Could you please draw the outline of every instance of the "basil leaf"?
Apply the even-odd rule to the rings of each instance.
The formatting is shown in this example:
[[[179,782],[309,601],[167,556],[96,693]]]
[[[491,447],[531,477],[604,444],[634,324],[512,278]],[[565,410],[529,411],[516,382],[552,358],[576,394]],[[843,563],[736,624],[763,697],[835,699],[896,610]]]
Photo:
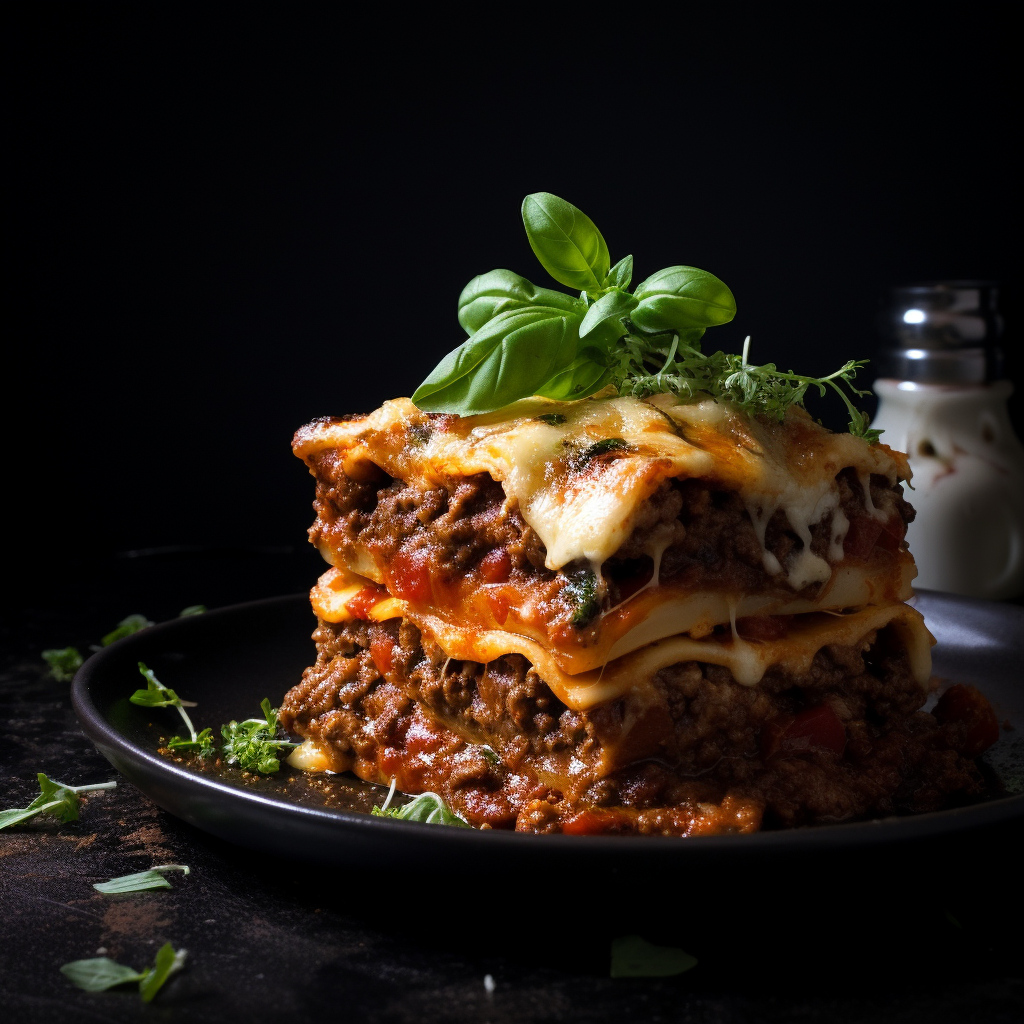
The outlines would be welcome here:
[[[150,1002],[169,977],[183,966],[187,955],[186,950],[175,951],[169,942],[164,944],[157,953],[154,967],[147,971],[140,981],[139,991],[143,1002]]]
[[[581,338],[585,337],[601,324],[611,321],[617,321],[631,312],[638,304],[638,300],[627,292],[614,289],[599,298],[588,310],[580,327],[579,333]],[[625,327],[620,324],[613,323],[609,325],[616,327],[620,337],[628,333]]]
[[[632,278],[633,268],[633,255],[627,255],[615,264],[610,270],[606,278],[606,287],[612,287],[624,290],[628,288]]]
[[[631,935],[612,939],[610,977],[667,977],[684,973],[698,964],[697,959],[680,948],[661,946],[648,942],[639,935]]]
[[[609,372],[603,362],[602,354],[591,347],[581,352],[571,364],[556,373],[542,386],[536,392],[538,396],[560,401],[565,401],[581,399],[596,393],[604,387],[609,377]]]
[[[145,978],[147,972],[138,972],[107,957],[101,957],[70,962],[60,967],[60,971],[78,987],[86,991],[99,992],[123,984],[140,981]]]
[[[14,825],[31,819],[50,809],[38,799],[25,808],[0,811],[0,829]]]
[[[633,324],[645,332],[676,331],[720,325],[732,320],[736,312],[735,300],[729,288],[714,275],[696,268],[684,266],[674,266],[659,271],[643,282],[633,293],[639,302],[629,317]]]
[[[40,786],[41,794],[30,806],[39,806],[40,810],[45,809],[47,813],[56,817],[62,822],[70,822],[78,819],[80,802],[76,790],[72,788],[51,780],[44,773],[37,773],[37,779]]]
[[[557,373],[571,364],[577,356],[579,317],[551,307],[533,307],[500,313],[458,348],[447,355],[413,394],[412,402],[427,412],[450,412],[465,416],[496,411],[520,399],[532,396]]]
[[[610,265],[610,259],[607,246],[601,234],[590,218],[571,204],[549,193],[539,192],[525,197],[522,207],[523,220],[532,249],[540,262],[553,278],[566,286],[591,292],[598,292],[604,288]]]
[[[180,870],[187,876],[191,870],[185,865],[161,865],[145,871],[118,877],[103,883],[94,883],[93,888],[105,894],[113,894],[137,892],[153,889],[172,889],[170,882],[160,873],[165,871]]]
[[[537,287],[526,279],[508,270],[496,269],[472,279],[461,292],[458,304],[458,318],[461,325],[471,337],[498,313],[532,306],[549,307],[582,314],[582,304],[579,299],[555,290]]]

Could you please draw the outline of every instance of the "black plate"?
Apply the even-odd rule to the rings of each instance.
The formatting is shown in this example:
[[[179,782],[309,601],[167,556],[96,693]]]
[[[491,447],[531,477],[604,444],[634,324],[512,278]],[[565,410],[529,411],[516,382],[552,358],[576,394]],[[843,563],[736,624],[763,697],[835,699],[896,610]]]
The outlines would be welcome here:
[[[144,660],[165,684],[198,704],[192,713],[197,728],[255,715],[264,696],[276,706],[315,656],[310,634],[314,623],[306,594],[239,605],[154,626],[105,649],[88,660],[73,681],[73,704],[84,730],[109,762],[165,810],[223,839],[274,854],[332,863],[428,865],[477,861],[512,863],[542,855],[547,866],[608,865],[620,869],[642,861],[646,869],[703,861],[816,852],[921,839],[1006,820],[1024,813],[1024,739],[1024,704],[1019,681],[1024,652],[1024,608],[924,592],[913,600],[937,638],[934,672],[946,680],[977,684],[1011,728],[985,757],[1014,795],[963,808],[911,817],[735,836],[688,838],[538,836],[422,825],[372,817],[367,812],[384,790],[347,776],[312,776],[290,770],[256,781],[188,768],[156,753],[160,737],[180,731],[180,720],[172,709],[142,709],[126,699],[142,683],[136,663]]]

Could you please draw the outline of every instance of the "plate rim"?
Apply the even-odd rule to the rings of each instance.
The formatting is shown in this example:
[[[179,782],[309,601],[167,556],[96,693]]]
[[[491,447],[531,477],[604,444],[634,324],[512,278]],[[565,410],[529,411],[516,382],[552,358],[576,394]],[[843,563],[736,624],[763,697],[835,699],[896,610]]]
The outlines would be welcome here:
[[[654,836],[587,836],[539,835],[503,830],[447,828],[381,818],[358,811],[294,803],[187,769],[131,741],[111,724],[93,701],[92,687],[110,663],[122,661],[134,648],[142,648],[156,638],[185,631],[204,630],[217,620],[297,605],[309,599],[305,592],[234,604],[154,625],[91,655],[77,672],[71,686],[72,705],[83,731],[104,757],[150,799],[177,817],[190,820],[167,806],[134,777],[138,774],[166,780],[168,784],[195,788],[200,795],[236,804],[247,812],[267,814],[302,823],[305,827],[341,829],[363,837],[415,837],[419,845],[462,848],[483,842],[496,851],[510,849],[524,854],[529,847],[550,851],[625,852],[676,852],[733,854],[742,849],[793,852],[833,847],[844,849],[914,841],[1008,821],[1024,813],[1024,792],[974,804],[919,814],[764,831],[749,834],[676,837]],[[138,772],[125,771],[118,762],[126,762]]]

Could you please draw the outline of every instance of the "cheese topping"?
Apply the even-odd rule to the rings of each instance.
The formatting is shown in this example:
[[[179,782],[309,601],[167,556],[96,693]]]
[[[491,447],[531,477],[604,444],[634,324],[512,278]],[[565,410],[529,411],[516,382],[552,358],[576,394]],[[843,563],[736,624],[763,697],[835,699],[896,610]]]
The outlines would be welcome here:
[[[545,545],[547,567],[554,570],[583,559],[597,571],[631,533],[637,512],[666,478],[695,476],[739,493],[747,505],[764,550],[764,529],[779,508],[805,545],[783,566],[765,549],[764,565],[771,574],[783,573],[793,589],[830,579],[830,564],[810,551],[810,528],[833,513],[832,551],[840,550],[845,527],[836,515],[839,501],[834,476],[846,467],[854,467],[864,481],[879,473],[892,483],[910,476],[905,457],[847,434],[832,434],[795,406],[789,410],[785,424],[753,422],[721,402],[680,402],[672,395],[657,395],[645,400],[615,398],[566,403],[530,399],[485,416],[428,419],[407,399],[392,400],[368,416],[346,421],[319,421],[299,430],[294,441],[295,452],[303,458],[328,447],[343,450],[346,470],[358,478],[360,463],[371,462],[405,481],[435,488],[461,476],[486,472],[499,482]]]

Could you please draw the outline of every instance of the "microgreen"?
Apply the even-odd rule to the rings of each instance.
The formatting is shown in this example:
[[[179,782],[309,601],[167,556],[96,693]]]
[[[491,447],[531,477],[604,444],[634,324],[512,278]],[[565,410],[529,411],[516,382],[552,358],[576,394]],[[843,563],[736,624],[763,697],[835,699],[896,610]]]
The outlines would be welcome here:
[[[215,752],[215,742],[211,728],[207,727],[201,730],[193,737],[187,738],[175,735],[167,741],[167,748],[171,750],[197,754],[202,758],[212,757]]]
[[[185,706],[195,706],[194,702],[182,701],[174,691],[160,683],[153,672],[140,660],[137,667],[147,683],[147,689],[135,691],[129,699],[132,703],[147,707],[176,707],[191,735],[188,740],[175,736],[169,742],[168,746],[176,749],[187,748],[195,748],[203,757],[212,752],[213,742],[210,730],[205,728],[201,733],[197,733],[190,718],[185,710]]]
[[[661,946],[649,942],[638,935],[629,935],[613,939],[611,945],[611,959],[610,974],[611,978],[632,977],[666,977],[682,974],[697,965],[697,959],[680,948]]]
[[[431,792],[422,793],[403,806],[392,808],[390,804],[395,792],[396,781],[392,779],[391,788],[382,806],[372,808],[371,815],[409,821],[445,825],[468,828],[468,823],[449,809],[440,796]]]
[[[131,614],[121,620],[116,628],[102,637],[101,643],[104,648],[121,639],[154,625],[154,623],[141,614]]]
[[[169,977],[183,966],[187,955],[185,950],[175,951],[170,942],[163,945],[157,953],[153,967],[143,971],[137,971],[106,957],[101,957],[75,961],[64,965],[59,970],[78,987],[87,991],[98,992],[129,983],[138,983],[141,998],[145,1002],[150,1002]]]
[[[200,604],[196,604],[185,607],[181,610],[178,617],[188,617],[205,613],[207,610],[207,606]]]
[[[244,770],[268,774],[276,772],[280,769],[279,752],[294,748],[297,744],[286,739],[284,732],[280,729],[277,711],[271,707],[269,699],[264,699],[261,703],[264,719],[253,718],[242,721],[232,721],[222,727],[223,752],[229,764],[236,764]]]
[[[181,871],[186,877],[190,872],[188,865],[158,865],[148,870],[118,877],[102,883],[94,883],[93,888],[105,894],[117,894],[138,892],[154,889],[170,889],[172,884],[164,877],[163,872],[174,871]]]
[[[578,297],[538,286],[511,271],[498,269],[472,279],[459,297],[458,319],[470,338],[447,354],[412,396],[422,410],[470,415],[493,412],[533,394],[561,401],[585,398],[611,387],[618,394],[640,398],[663,391],[686,399],[705,397],[728,401],[748,413],[782,419],[790,406],[801,405],[808,389],[835,390],[848,407],[850,432],[875,443],[879,433],[853,404],[846,390],[858,398],[866,394],[852,384],[864,361],[851,361],[827,377],[817,378],[779,371],[774,364],[749,365],[749,336],[742,356],[701,350],[705,329],[727,323],[736,315],[735,299],[728,287],[713,274],[681,264],[655,272],[630,292],[634,258],[628,255],[612,266],[604,238],[591,220],[573,205],[548,193],[535,193],[525,198],[521,212],[529,242],[540,263],[557,282],[580,292]]]
[[[46,649],[41,652],[41,656],[49,667],[49,674],[59,682],[70,682],[83,663],[83,656],[76,647],[67,647],[62,649]]]
[[[40,794],[26,807],[0,811],[0,829],[27,821],[39,815],[44,814],[55,817],[63,823],[79,819],[80,793],[117,788],[115,781],[81,786],[70,786],[51,780],[44,773],[38,773],[37,778],[40,788]]]

